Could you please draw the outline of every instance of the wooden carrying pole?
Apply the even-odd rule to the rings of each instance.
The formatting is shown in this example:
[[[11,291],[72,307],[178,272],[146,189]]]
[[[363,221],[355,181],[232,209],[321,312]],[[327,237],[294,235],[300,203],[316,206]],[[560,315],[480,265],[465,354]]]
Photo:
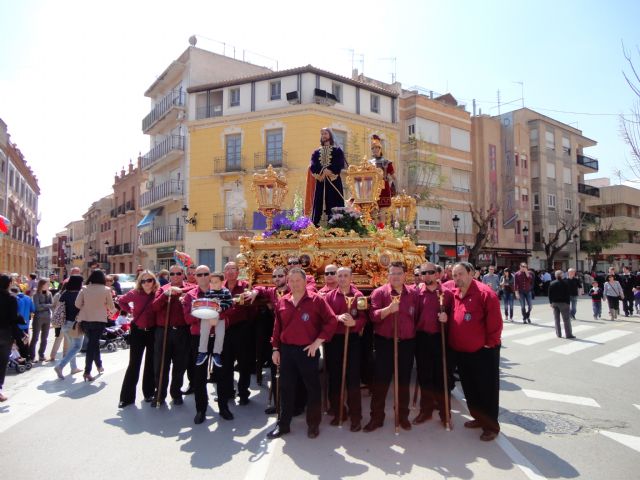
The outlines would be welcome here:
[[[339,417],[339,427],[342,427],[343,417],[343,412],[345,399],[346,377],[346,373],[348,353],[349,339],[350,327],[345,325],[345,330],[343,352],[342,372],[341,381],[340,394]],[[355,297],[344,296],[347,304],[347,313],[351,313],[351,307]]]
[[[442,353],[443,373],[444,396],[445,422],[445,428],[447,431],[451,431],[449,400],[448,377],[448,373],[446,353],[445,328],[444,323],[440,322],[441,344]],[[444,313],[444,295],[441,290],[439,293],[440,313]]]
[[[159,407],[162,396],[162,389],[164,370],[166,350],[166,346],[168,333],[169,321],[170,310],[172,295],[169,295],[167,303],[167,307],[165,319],[165,323],[163,335],[163,341],[162,346],[161,359],[158,382],[155,402],[155,406]],[[171,286],[169,290],[171,290]]]
[[[399,392],[398,369],[398,315],[395,311],[393,319],[393,325],[394,335],[393,339],[394,359],[394,401],[395,433],[399,435],[399,427],[400,423],[399,414]],[[396,303],[400,303],[400,295],[396,296],[392,296],[392,302]]]

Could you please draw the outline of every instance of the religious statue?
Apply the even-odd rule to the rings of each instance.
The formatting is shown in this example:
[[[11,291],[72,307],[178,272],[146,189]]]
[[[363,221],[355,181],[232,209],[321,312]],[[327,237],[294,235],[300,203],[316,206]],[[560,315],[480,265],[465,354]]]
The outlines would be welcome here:
[[[378,200],[378,205],[379,209],[388,208],[391,206],[391,197],[396,196],[396,180],[394,174],[394,168],[392,162],[384,158],[380,136],[374,134],[371,138],[371,149],[373,157],[369,162],[382,170],[384,181],[384,186],[382,191]]]
[[[307,178],[305,205],[305,214],[310,217],[315,226],[319,226],[323,212],[327,217],[327,221],[331,216],[332,207],[344,207],[345,204],[342,181],[339,173],[346,168],[346,161],[342,149],[335,144],[333,134],[329,128],[321,129],[320,147],[313,152]]]

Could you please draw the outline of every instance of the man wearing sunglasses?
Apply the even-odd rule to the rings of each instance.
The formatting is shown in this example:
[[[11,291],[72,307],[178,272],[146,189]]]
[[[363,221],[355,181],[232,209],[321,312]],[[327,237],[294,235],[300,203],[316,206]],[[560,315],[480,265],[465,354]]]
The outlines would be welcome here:
[[[337,275],[338,268],[336,265],[330,264],[325,267],[324,274],[324,286],[317,292],[323,296],[334,290],[338,285]]]
[[[290,257],[287,262],[288,269],[295,267],[306,268],[306,266],[301,262],[299,258],[295,257]],[[317,291],[315,278],[313,275],[305,274],[306,278],[307,288],[311,288],[313,292]]]
[[[152,305],[155,317],[157,328],[155,332],[154,359],[154,370],[157,383],[159,378],[164,345],[164,360],[162,384],[157,386],[157,400],[151,404],[155,406],[162,406],[166,397],[169,377],[169,369],[172,364],[170,392],[174,405],[183,405],[182,388],[184,374],[187,367],[189,352],[189,328],[184,317],[183,307],[180,299],[193,287],[185,285],[183,269],[177,265],[172,265],[169,272],[170,283],[158,289]],[[165,325],[167,332],[165,344],[164,337]]]
[[[440,323],[445,321],[451,316],[453,303],[453,295],[450,290],[443,289],[436,280],[437,270],[433,263],[427,262],[420,267],[422,283],[419,289],[419,315],[416,330],[416,359],[418,382],[420,386],[420,411],[413,421],[413,425],[418,425],[430,420],[435,409],[439,410],[440,418],[443,423],[450,417],[445,415],[445,405],[441,330]],[[447,360],[449,387],[453,387],[451,372],[452,362]],[[448,348],[445,355],[450,356]],[[442,295],[442,305],[439,303]]]

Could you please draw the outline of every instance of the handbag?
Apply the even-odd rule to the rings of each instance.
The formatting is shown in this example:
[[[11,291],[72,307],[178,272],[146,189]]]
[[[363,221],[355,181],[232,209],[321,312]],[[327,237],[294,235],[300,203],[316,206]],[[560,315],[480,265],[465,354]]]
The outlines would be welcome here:
[[[66,320],[66,303],[60,301],[55,308],[52,315],[51,320],[51,325],[55,328],[59,328],[63,326]]]
[[[84,332],[79,321],[74,321],[72,327],[68,332],[70,337],[73,338],[79,338],[83,336]]]

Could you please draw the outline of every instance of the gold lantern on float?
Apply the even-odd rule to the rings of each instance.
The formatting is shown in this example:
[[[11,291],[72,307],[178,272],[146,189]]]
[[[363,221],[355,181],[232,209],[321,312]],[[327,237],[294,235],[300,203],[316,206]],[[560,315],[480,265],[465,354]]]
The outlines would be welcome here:
[[[363,212],[363,220],[365,224],[370,224],[372,220],[370,213],[376,207],[381,192],[384,186],[384,178],[381,170],[369,162],[365,159],[361,165],[350,165],[346,173],[346,182],[352,194],[355,205]]]
[[[264,174],[253,174],[252,189],[255,193],[259,211],[266,217],[266,226],[268,230],[272,229],[273,216],[282,209],[283,200],[288,191],[287,183],[285,177],[277,174],[270,164]]]
[[[402,193],[391,198],[391,208],[395,221],[405,224],[410,224],[416,219],[416,200],[411,196],[407,195],[404,190]]]

